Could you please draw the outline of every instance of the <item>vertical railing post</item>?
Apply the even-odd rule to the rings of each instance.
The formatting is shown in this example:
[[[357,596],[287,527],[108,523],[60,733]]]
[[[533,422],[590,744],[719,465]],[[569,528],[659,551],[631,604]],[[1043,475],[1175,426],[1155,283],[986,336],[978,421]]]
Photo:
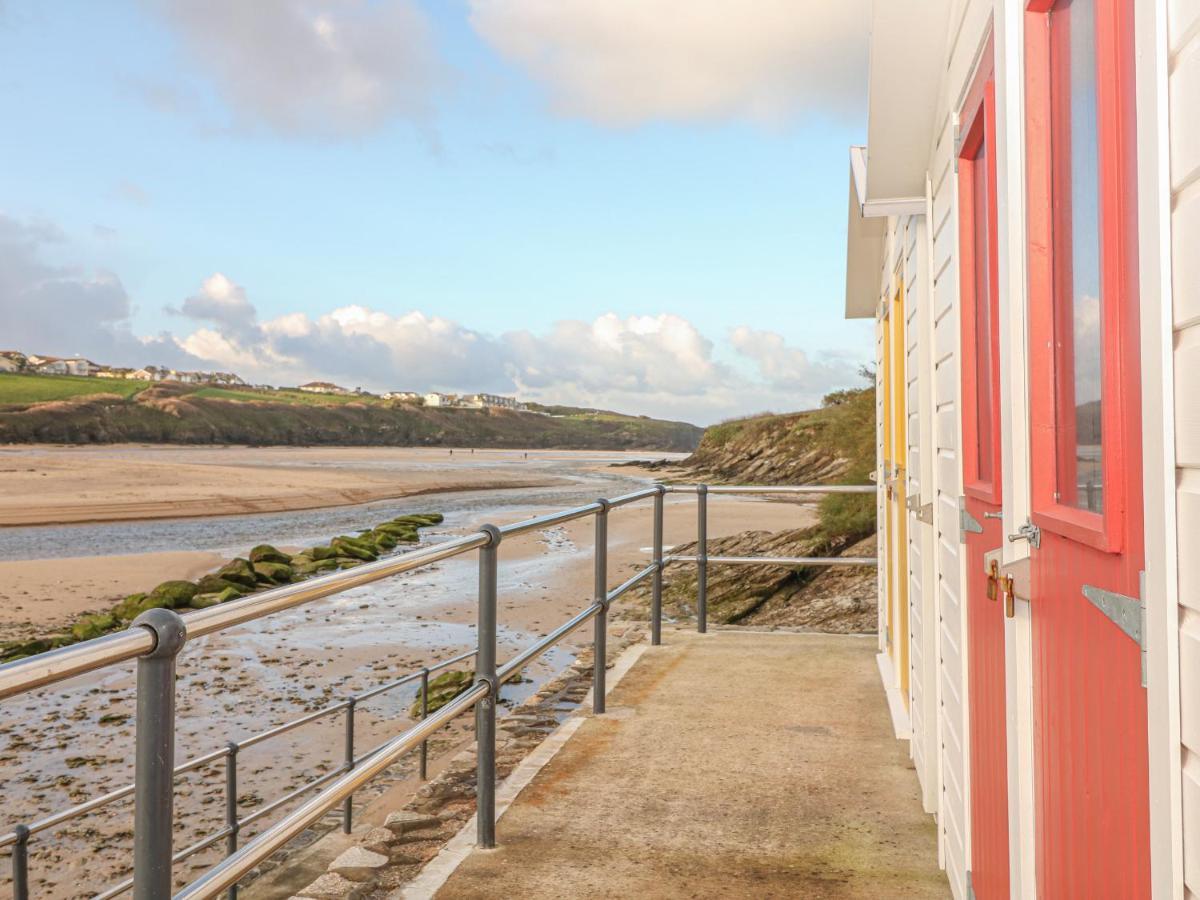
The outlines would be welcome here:
[[[22,824],[14,827],[13,831],[16,837],[12,851],[12,873],[13,895],[14,900],[29,900],[28,865],[28,840],[31,832],[28,827]]]
[[[477,651],[476,660],[476,683],[486,683],[489,693],[476,704],[477,780],[477,847],[488,849],[495,847],[495,752],[496,706],[499,689],[496,676],[498,547],[502,538],[499,531],[494,525],[486,525],[479,529],[489,535],[489,543],[480,548],[479,562]]]
[[[707,629],[707,500],[708,486],[700,483],[697,487],[697,625],[698,633],[706,633]]]
[[[226,746],[227,751],[225,763],[225,822],[228,833],[226,837],[226,855],[230,856],[237,852],[238,845],[238,836],[240,828],[238,812],[237,787],[238,777],[237,764],[239,745],[234,741],[229,741]],[[229,887],[227,893],[228,900],[236,900],[238,889],[236,884]]]
[[[595,515],[594,566],[594,602],[600,604],[601,608],[594,618],[593,714],[597,715],[605,713],[606,649],[608,598],[607,577],[607,523],[610,504],[606,499],[598,499],[600,509]]]
[[[350,696],[347,702],[345,724],[344,749],[344,770],[349,771],[355,767],[355,715],[357,699],[355,696]],[[352,805],[353,795],[349,795],[343,800],[342,819],[342,829],[344,834],[350,834],[352,829]]]
[[[420,688],[420,717],[422,721],[426,719],[428,714],[429,670],[426,666],[421,669]],[[427,780],[428,739],[421,741],[419,756],[419,776],[422,781]]]
[[[132,623],[150,630],[155,638],[155,647],[137,659],[136,692],[134,855],[133,897],[137,900],[160,900],[172,894],[173,804],[176,658],[186,641],[186,627],[181,616],[172,610],[157,608],[141,613]]]
[[[654,500],[653,523],[653,562],[655,569],[652,578],[651,622],[651,644],[656,646],[661,644],[661,625],[662,611],[661,607],[663,576],[663,526],[665,486],[659,483]]]

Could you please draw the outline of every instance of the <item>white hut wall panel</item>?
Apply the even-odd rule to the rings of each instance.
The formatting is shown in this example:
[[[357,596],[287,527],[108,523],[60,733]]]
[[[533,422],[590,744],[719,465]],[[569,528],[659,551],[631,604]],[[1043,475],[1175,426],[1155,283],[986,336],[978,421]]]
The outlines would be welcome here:
[[[1186,896],[1200,898],[1200,556],[1195,552],[1200,543],[1200,403],[1196,396],[1200,378],[1200,155],[1200,5],[1200,0],[1169,0],[1168,15],[1170,134],[1170,176],[1172,196],[1172,253],[1177,491],[1177,512],[1180,619],[1179,623],[1180,737],[1182,745],[1183,861]]]

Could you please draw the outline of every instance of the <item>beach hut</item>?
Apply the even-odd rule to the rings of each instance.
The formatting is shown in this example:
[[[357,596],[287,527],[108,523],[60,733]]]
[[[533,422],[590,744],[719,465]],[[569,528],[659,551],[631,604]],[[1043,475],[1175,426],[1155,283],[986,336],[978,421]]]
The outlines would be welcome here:
[[[1180,550],[1200,541],[1200,262],[1200,132],[1193,123],[1200,101],[1200,0],[898,0],[873,5],[867,145],[850,149],[846,313],[876,319],[880,541],[880,667],[899,737],[908,741],[927,810],[937,817],[940,855],[956,897],[1162,896],[1200,894],[1200,565]]]

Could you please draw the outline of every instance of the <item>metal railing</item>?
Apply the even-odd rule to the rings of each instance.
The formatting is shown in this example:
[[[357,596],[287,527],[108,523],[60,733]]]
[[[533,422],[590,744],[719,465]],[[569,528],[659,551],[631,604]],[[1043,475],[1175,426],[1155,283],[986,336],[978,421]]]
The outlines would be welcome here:
[[[352,796],[413,748],[420,748],[420,775],[425,778],[429,735],[474,708],[477,751],[477,845],[486,848],[495,846],[495,750],[496,702],[502,685],[590,619],[594,626],[593,713],[604,713],[607,614],[612,601],[651,577],[651,644],[661,644],[663,570],[672,563],[694,563],[697,567],[696,619],[698,632],[707,632],[707,574],[709,565],[774,564],[787,566],[876,565],[875,557],[708,557],[708,494],[793,494],[874,493],[876,486],[723,486],[659,485],[504,526],[484,525],[478,531],[439,544],[190,613],[186,619],[170,609],[152,609],[138,616],[128,629],[0,666],[0,700],[136,658],[135,782],[0,835],[0,847],[11,846],[13,889],[16,900],[29,898],[28,841],[35,834],[134,795],[134,875],[97,896],[110,899],[132,888],[135,900],[160,900],[171,895],[173,864],[225,840],[226,858],[175,895],[177,900],[209,898],[224,892],[235,898],[237,885],[261,863],[341,804],[343,831],[352,829]],[[473,551],[479,551],[477,647],[175,766],[175,660],[189,640]],[[590,516],[594,518],[594,591],[591,605],[500,666],[496,662],[498,549],[503,540]],[[342,765],[243,817],[238,817],[237,762],[239,751],[340,711],[345,713],[345,753]],[[225,760],[225,822],[223,827],[180,851],[173,850],[174,777],[218,762]],[[608,589],[608,515],[613,509],[653,498],[652,558],[649,564],[612,590]],[[356,757],[353,716],[359,702],[420,679],[421,719],[409,729]],[[697,554],[663,556],[663,498],[668,492],[697,494]],[[469,689],[431,714],[427,709],[429,674],[475,657],[475,681]],[[239,831],[305,794],[325,788],[239,848]]]

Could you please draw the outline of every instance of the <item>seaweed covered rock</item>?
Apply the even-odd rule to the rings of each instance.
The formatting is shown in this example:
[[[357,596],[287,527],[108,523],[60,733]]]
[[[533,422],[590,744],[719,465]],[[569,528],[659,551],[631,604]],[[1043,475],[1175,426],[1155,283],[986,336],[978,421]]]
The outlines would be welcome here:
[[[290,583],[294,574],[292,567],[283,563],[262,561],[253,563],[253,569],[260,582],[268,584],[279,584]]]
[[[291,556],[268,544],[261,544],[253,547],[249,554],[249,559],[251,563],[265,562],[287,564],[291,564]]]
[[[208,574],[201,577],[196,583],[197,593],[202,594],[210,593],[217,594],[229,589],[238,590],[241,594],[246,592],[245,586],[215,574]]]
[[[43,653],[74,642],[73,636],[65,634],[26,640],[0,643],[0,662],[7,662]]]
[[[329,559],[333,559],[338,555],[335,549],[329,546],[315,546],[301,551],[301,555],[316,561]]]
[[[83,616],[72,625],[70,632],[72,637],[78,641],[86,641],[100,636],[119,627],[122,623],[113,613],[98,613]]]
[[[197,585],[191,582],[182,580],[172,580],[161,583],[150,592],[150,596],[157,600],[164,601],[155,605],[171,608],[185,608],[198,591]]]
[[[382,551],[389,551],[395,548],[399,542],[397,538],[382,530],[378,530],[371,532],[367,532],[366,535],[377,548]]]
[[[245,595],[242,592],[230,586],[219,592],[199,593],[191,599],[189,606],[193,609],[201,609],[238,599]]]
[[[348,557],[364,561],[374,561],[379,557],[372,546],[361,540],[347,536],[340,536],[333,539],[331,544],[341,557]]]
[[[253,568],[250,562],[246,559],[238,557],[232,560],[217,571],[216,575],[228,581],[253,590],[258,582]]]
[[[473,671],[451,670],[438,675],[429,681],[428,713],[432,713],[453,700],[470,688],[475,679]],[[420,717],[422,693],[419,689],[409,711],[410,718],[416,719]]]
[[[419,541],[419,535],[415,526],[393,522],[388,522],[377,526],[375,530],[375,534],[387,534],[399,542],[413,543]]]
[[[336,556],[317,560],[298,555],[293,557],[292,566],[295,576],[308,576],[323,572],[336,570],[338,566]]]

